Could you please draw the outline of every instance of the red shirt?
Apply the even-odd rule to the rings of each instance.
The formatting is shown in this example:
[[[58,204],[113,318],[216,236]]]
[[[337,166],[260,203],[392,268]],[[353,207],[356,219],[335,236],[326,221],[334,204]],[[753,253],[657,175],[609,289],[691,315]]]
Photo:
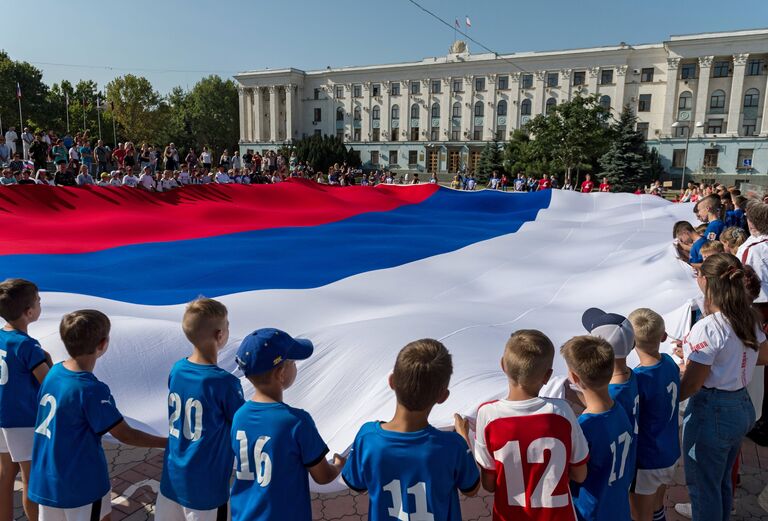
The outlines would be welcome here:
[[[552,180],[543,178],[539,180],[539,190],[547,189],[551,188],[551,181]]]
[[[118,161],[118,163],[122,165],[123,162],[126,154],[126,150],[124,148],[120,148],[112,152],[113,157]]]
[[[589,193],[593,190],[594,184],[591,180],[587,181],[584,181],[581,186],[581,192],[585,193]]]
[[[610,192],[610,185],[607,183],[601,183],[599,186],[599,191],[602,192]]]

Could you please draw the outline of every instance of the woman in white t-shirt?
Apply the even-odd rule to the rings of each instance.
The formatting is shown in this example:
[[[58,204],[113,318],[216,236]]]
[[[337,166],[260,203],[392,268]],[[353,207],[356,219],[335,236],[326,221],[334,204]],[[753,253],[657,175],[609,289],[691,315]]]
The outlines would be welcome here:
[[[765,365],[768,358],[768,343],[760,328],[761,319],[753,308],[745,286],[745,277],[755,277],[754,272],[744,270],[740,261],[732,254],[720,253],[708,257],[699,270],[697,281],[704,295],[704,309],[706,316],[693,326],[683,345],[686,362],[685,370],[681,379],[680,400],[690,399],[686,408],[683,426],[683,444],[684,466],[694,520],[727,520],[730,516],[733,494],[730,474],[744,437],[755,422],[755,411],[746,388],[752,377],[756,365]],[[671,398],[675,400],[674,389],[669,389]]]

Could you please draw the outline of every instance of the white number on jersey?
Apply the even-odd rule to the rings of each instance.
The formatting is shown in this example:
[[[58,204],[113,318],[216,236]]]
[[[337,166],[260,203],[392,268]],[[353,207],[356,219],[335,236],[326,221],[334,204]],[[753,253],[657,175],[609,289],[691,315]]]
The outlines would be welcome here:
[[[395,479],[383,487],[383,491],[391,493],[393,506],[388,508],[388,515],[400,521],[434,521],[434,515],[428,511],[426,493],[426,482],[419,482],[407,489],[407,494],[415,496],[415,511],[412,513],[406,513],[403,509],[403,503],[407,503],[407,497],[401,497],[401,481]]]
[[[5,385],[8,381],[9,372],[7,364],[5,358],[7,355],[7,351],[0,349],[0,385]]]
[[[238,430],[236,433],[236,438],[239,442],[239,462],[236,474],[236,479],[251,481],[255,479],[261,487],[267,487],[271,481],[272,467],[271,459],[268,454],[264,452],[264,448],[271,438],[268,436],[262,436],[258,438],[254,446],[253,454],[256,471],[255,475],[250,469],[250,461],[248,451],[248,443],[246,431]]]
[[[611,471],[609,479],[609,486],[618,479],[620,479],[624,476],[626,462],[632,441],[632,437],[628,432],[624,432],[619,436],[617,441],[611,442],[610,446],[612,454],[612,462]],[[616,473],[617,443],[623,446],[620,461],[620,466],[618,474]]]
[[[186,402],[182,411],[182,398],[176,393],[170,393],[168,399],[169,406],[172,410],[169,419],[169,435],[179,439],[180,431],[175,425],[184,412],[183,425],[183,434],[185,438],[191,441],[198,441],[202,435],[202,425],[203,407],[200,401],[190,398]],[[194,414],[194,426],[192,423],[192,418]]]
[[[678,390],[676,382],[670,382],[666,389],[670,393],[671,397],[671,407],[672,407],[671,411],[670,420],[671,420],[675,413],[675,408],[677,404],[678,394]]]
[[[554,489],[561,480],[566,468],[567,451],[565,446],[558,438],[544,437],[532,441],[526,449],[526,459],[528,464],[540,464],[545,462],[544,452],[549,450],[550,456],[546,468],[530,497],[530,508],[558,508],[568,506],[569,502],[568,494],[562,494],[554,495]],[[503,465],[507,487],[508,505],[513,506],[527,507],[526,486],[520,444],[519,440],[512,440],[494,452],[494,458]]]
[[[635,397],[633,408],[634,424],[634,434],[637,435],[639,431],[638,428],[638,416],[640,399],[639,395]]]
[[[48,427],[56,414],[57,404],[56,399],[50,394],[46,394],[41,398],[40,407],[44,407],[50,405],[50,409],[47,416],[35,430],[35,433],[43,435],[51,439],[51,432]]]

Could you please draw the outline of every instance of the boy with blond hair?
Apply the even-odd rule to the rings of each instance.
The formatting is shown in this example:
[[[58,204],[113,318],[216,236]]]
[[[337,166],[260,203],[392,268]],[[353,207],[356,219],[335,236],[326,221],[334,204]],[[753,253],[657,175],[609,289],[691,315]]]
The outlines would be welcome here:
[[[70,358],[53,366],[39,390],[39,403],[33,448],[29,498],[40,505],[40,518],[45,521],[91,521],[108,519],[111,511],[111,486],[108,468],[101,441],[102,436],[108,433],[124,444],[142,447],[165,448],[167,439],[136,430],[127,424],[117,408],[108,386],[97,379],[93,373],[97,360],[106,353],[109,345],[110,322],[107,316],[96,310],[80,310],[65,315],[60,322],[60,335]]]
[[[520,330],[512,334],[506,345],[500,364],[508,379],[508,393],[506,398],[481,405],[478,411],[476,424],[475,457],[481,468],[481,481],[484,489],[494,493],[493,520],[508,520],[575,521],[574,508],[569,487],[569,480],[579,483],[586,479],[589,453],[585,437],[569,404],[563,400],[538,397],[539,392],[551,377],[554,354],[554,346],[547,336],[536,330]]]
[[[637,467],[636,476],[631,488],[630,500],[633,521],[660,521],[664,519],[664,497],[666,485],[673,483],[674,468],[680,456],[680,447],[678,423],[680,378],[679,367],[669,355],[659,353],[660,343],[666,339],[665,325],[662,317],[650,309],[641,308],[632,312],[628,317],[635,331],[635,346],[640,362],[633,370],[637,376],[640,398],[639,432],[637,443]]]
[[[356,437],[341,478],[352,489],[359,492],[367,491],[369,495],[369,520],[387,520],[393,516],[399,519],[430,519],[434,521],[462,521],[461,512],[457,490],[468,496],[474,495],[479,487],[479,475],[470,447],[468,421],[455,414],[456,432],[439,431],[429,424],[428,417],[433,407],[444,402],[449,396],[448,386],[453,369],[451,355],[441,342],[431,339],[423,339],[409,343],[399,352],[389,384],[398,399],[394,417],[388,422],[370,422],[363,425]]]
[[[717,253],[721,253],[725,252],[724,244],[719,240],[710,240],[712,241],[707,241],[700,247],[700,252],[702,259],[706,260],[709,256]]]
[[[229,495],[228,487],[234,460],[229,439],[233,416],[244,402],[242,387],[238,378],[217,365],[219,352],[226,344],[229,338],[228,308],[216,300],[200,297],[187,305],[181,326],[192,347],[192,355],[175,363],[170,373],[168,384],[169,443],[165,452],[162,477],[157,501],[155,518],[159,521],[213,521],[226,518]]]
[[[587,407],[578,420],[588,443],[589,457],[586,480],[581,483],[573,483],[571,489],[579,521],[630,521],[629,488],[634,476],[635,463],[629,455],[633,444],[633,428],[623,407],[611,398],[608,388],[614,369],[614,348],[605,340],[595,336],[577,336],[565,343],[561,349],[561,353],[568,367],[568,377],[574,385],[581,389]]]
[[[320,435],[310,414],[305,411],[291,407],[283,402],[283,393],[294,383],[297,373],[296,361],[310,358],[314,348],[310,340],[293,338],[286,332],[273,328],[255,330],[243,339],[237,353],[236,362],[254,388],[254,396],[235,413],[231,430],[231,447],[236,456],[236,471],[231,493],[232,521],[275,520],[308,521],[312,520],[308,474],[319,484],[326,484],[336,479],[346,460],[336,454],[332,465],[325,458],[329,450]]]

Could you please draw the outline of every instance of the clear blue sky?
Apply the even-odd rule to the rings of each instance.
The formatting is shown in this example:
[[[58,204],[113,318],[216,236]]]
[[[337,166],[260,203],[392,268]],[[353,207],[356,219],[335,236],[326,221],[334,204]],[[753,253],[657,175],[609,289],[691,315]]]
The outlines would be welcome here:
[[[147,76],[162,94],[177,85],[187,88],[209,72],[229,76],[238,71],[292,66],[304,70],[336,66],[399,62],[446,54],[454,32],[423,13],[406,0],[215,0],[99,0],[36,0],[32,2],[3,2],[4,19],[19,22],[4,24],[1,46],[15,59],[26,60],[43,70],[45,83],[92,78],[102,87],[115,76],[130,72]],[[469,34],[497,52],[548,50],[617,44],[622,41],[632,44],[659,42],[674,34],[768,27],[768,0],[479,0],[418,0],[449,22],[469,16],[473,24]],[[90,68],[55,65],[51,63],[95,66]],[[204,72],[158,72],[149,69]]]

